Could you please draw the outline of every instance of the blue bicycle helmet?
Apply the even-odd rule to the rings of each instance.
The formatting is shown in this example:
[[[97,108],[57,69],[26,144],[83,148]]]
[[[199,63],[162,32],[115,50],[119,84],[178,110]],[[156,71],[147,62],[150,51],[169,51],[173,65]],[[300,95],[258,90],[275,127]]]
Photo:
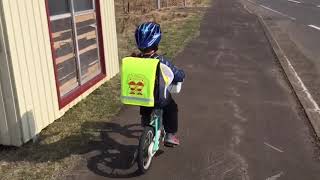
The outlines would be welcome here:
[[[151,48],[155,48],[159,45],[161,38],[162,33],[161,32],[160,25],[156,23],[151,22],[147,22],[138,26],[137,30],[136,28],[135,36],[136,42],[138,49],[143,50],[141,51]]]

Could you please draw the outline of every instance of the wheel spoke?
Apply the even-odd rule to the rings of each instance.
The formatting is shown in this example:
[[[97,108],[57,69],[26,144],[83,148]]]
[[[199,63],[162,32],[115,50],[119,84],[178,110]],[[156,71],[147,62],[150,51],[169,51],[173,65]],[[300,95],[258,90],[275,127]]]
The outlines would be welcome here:
[[[139,156],[138,164],[139,168],[143,173],[147,170],[149,169],[152,159],[152,155],[150,154],[149,149],[151,148],[150,145],[152,144],[154,135],[153,128],[151,127],[146,127],[146,128],[144,131],[139,143]]]
[[[149,151],[149,147],[152,141],[152,132],[149,131],[147,134],[147,135],[144,148],[144,165],[148,165],[147,164],[149,160],[150,159],[148,149]]]

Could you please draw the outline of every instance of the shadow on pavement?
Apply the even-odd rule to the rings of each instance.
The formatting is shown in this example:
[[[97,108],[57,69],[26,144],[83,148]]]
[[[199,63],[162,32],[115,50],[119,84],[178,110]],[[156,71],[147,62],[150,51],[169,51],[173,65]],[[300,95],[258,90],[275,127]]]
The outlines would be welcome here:
[[[28,162],[34,164],[52,162],[56,162],[72,155],[82,155],[86,160],[82,162],[73,170],[75,174],[81,174],[84,172],[91,172],[99,176],[114,178],[126,178],[138,176],[136,163],[135,160],[135,153],[138,146],[138,140],[142,131],[141,124],[129,123],[122,125],[117,123],[107,122],[84,122],[81,127],[81,133],[79,133],[69,136],[58,141],[47,144],[41,144],[44,139],[54,137],[54,134],[42,135],[36,144],[31,142],[26,145],[19,148],[13,147],[0,146],[0,159],[7,162],[13,162],[17,163],[22,162]]]
[[[139,175],[135,162],[136,152],[139,137],[142,130],[140,124],[133,124],[121,126],[121,125],[114,123],[104,123],[100,124],[95,124],[96,127],[92,127],[88,128],[101,129],[101,142],[94,142],[96,150],[88,154],[87,166],[89,170],[96,174],[100,176],[112,178],[126,178],[135,177]]]

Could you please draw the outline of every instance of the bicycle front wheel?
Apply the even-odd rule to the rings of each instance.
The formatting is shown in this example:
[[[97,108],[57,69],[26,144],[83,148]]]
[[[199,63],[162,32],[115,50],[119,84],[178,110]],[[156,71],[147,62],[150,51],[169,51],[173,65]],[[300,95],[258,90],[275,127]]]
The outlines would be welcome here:
[[[137,161],[140,173],[144,174],[145,173],[148,171],[151,165],[152,157],[152,152],[150,152],[152,147],[150,147],[153,142],[154,135],[154,131],[153,127],[147,126],[146,126],[140,138],[139,143],[138,156]]]

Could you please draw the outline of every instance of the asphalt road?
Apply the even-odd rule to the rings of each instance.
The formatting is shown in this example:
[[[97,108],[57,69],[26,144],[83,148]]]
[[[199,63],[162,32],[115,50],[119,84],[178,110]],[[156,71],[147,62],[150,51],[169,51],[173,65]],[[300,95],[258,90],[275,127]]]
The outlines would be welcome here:
[[[263,17],[279,45],[297,73],[298,76],[302,81],[307,90],[307,92],[311,94],[311,99],[315,101],[319,106],[320,102],[320,90],[319,92],[320,84],[320,48],[319,44],[320,40],[320,6],[318,5],[320,1],[314,0],[244,0],[243,2],[247,7],[249,9],[255,13]]]
[[[130,107],[125,108],[112,122],[99,125],[102,139],[100,143],[95,142],[95,150],[87,154],[86,159],[63,179],[92,180],[125,178],[147,180],[147,179],[160,180],[166,179],[173,180],[288,180],[320,180],[320,166],[318,149],[314,144],[314,138],[308,122],[289,86],[272,51],[261,26],[255,16],[247,12],[239,2],[234,0],[214,0],[214,6],[210,8],[202,22],[200,36],[191,42],[176,58],[177,65],[183,68],[187,75],[181,94],[175,97],[179,106],[179,134],[181,141],[181,146],[174,148],[162,148],[162,152],[154,159],[152,168],[146,175],[140,176],[136,173],[137,168],[132,158],[137,146],[140,131],[138,109]]]
[[[312,0],[257,0],[258,3],[273,10],[277,11],[295,19],[298,23],[304,24],[320,32],[320,7],[316,6],[320,6],[320,2],[318,2],[318,4]],[[312,27],[308,25],[313,25]]]
[[[290,36],[291,39],[296,43],[299,48],[304,54],[308,58],[320,67],[320,48],[319,44],[320,40],[320,0],[251,0],[256,3],[261,7],[267,10],[275,15],[285,17],[293,21],[288,27],[284,27]]]

